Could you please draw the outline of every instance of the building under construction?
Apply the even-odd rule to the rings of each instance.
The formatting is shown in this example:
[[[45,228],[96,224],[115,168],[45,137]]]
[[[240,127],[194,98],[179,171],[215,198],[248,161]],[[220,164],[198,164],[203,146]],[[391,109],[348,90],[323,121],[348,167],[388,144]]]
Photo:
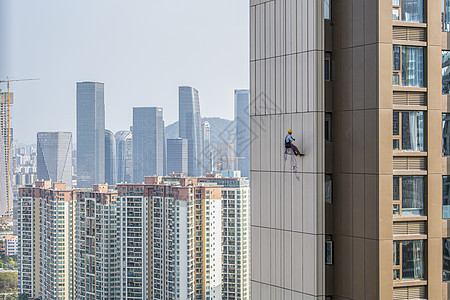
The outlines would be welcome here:
[[[8,93],[0,91],[0,161],[0,213],[1,215],[10,210],[12,201],[11,175],[11,153],[10,148],[13,137],[13,131],[11,127],[11,107],[13,103],[13,95],[11,92],[8,98]]]

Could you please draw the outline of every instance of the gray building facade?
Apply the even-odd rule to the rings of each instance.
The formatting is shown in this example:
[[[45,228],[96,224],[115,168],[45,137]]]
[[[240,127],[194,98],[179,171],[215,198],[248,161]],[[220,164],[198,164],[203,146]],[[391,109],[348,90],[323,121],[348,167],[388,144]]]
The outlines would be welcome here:
[[[196,89],[188,86],[181,86],[179,89],[179,137],[184,138],[188,140],[188,176],[199,176],[203,174],[204,164],[202,155],[203,151],[203,141],[201,127],[201,118],[199,100],[199,94]]]
[[[115,137],[113,132],[109,130],[105,130],[105,182],[109,185],[115,185],[117,180],[116,163],[116,142]]]
[[[133,179],[133,155],[132,148],[133,146],[132,135],[131,131],[123,130],[115,133],[116,145],[116,160],[117,182],[120,183],[131,183]]]
[[[167,173],[170,174],[174,173],[178,174],[182,173],[186,175],[188,172],[188,143],[187,139],[178,138],[176,139],[167,139]]]
[[[147,176],[160,176],[164,175],[165,153],[164,120],[163,122],[163,109],[158,107],[134,107],[133,112],[133,182],[143,182],[146,175]]]
[[[95,184],[104,183],[105,179],[105,118],[104,95],[104,84],[97,82],[78,82],[77,85],[77,186],[83,188],[88,188]]]
[[[37,135],[37,179],[42,180],[56,182],[64,182],[70,189],[72,186],[72,133],[68,132],[39,132]]]
[[[250,111],[249,113],[250,97],[249,90],[235,90],[234,97],[234,107],[235,111],[234,118],[236,128],[235,139],[235,153],[236,157],[241,157],[238,161],[238,168],[241,172],[241,176],[249,178],[250,176],[250,141],[251,137],[250,124]]]

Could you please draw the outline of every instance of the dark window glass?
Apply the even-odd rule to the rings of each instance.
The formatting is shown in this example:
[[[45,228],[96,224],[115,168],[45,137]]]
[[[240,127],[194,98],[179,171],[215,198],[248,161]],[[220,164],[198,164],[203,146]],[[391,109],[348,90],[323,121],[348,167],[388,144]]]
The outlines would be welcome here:
[[[424,244],[423,240],[417,240],[415,241],[402,241],[402,280],[417,280],[424,279]]]
[[[397,111],[396,110],[393,114],[393,135],[399,135],[399,112]]]
[[[424,115],[423,111],[406,111],[402,113],[402,150],[415,151],[424,151]]]
[[[442,122],[443,146],[443,156],[450,156],[450,114],[443,114]]]
[[[446,281],[450,281],[450,239],[444,239],[443,242],[443,280]]]
[[[424,47],[420,47],[402,46],[402,86],[407,86],[424,87]]]
[[[402,216],[411,215],[424,215],[424,176],[402,176]]]
[[[450,218],[450,176],[443,176],[443,218],[448,219]]]
[[[393,47],[393,70],[399,71],[400,69],[400,47]]]
[[[400,181],[399,177],[394,177],[393,180],[393,200],[400,200],[399,189],[399,181]]]
[[[450,51],[442,51],[442,94],[450,94]]]
[[[424,4],[423,0],[402,0],[401,3],[401,9],[402,21],[409,22],[417,22],[422,23],[424,18]]]

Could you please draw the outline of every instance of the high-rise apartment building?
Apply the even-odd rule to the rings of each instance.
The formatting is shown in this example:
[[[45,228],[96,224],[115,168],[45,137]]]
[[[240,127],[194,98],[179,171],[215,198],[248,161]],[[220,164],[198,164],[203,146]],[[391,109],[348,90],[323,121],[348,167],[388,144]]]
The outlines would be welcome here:
[[[105,130],[105,182],[110,185],[114,185],[115,184],[117,179],[116,164],[116,144],[115,135],[109,130]]]
[[[132,164],[133,156],[133,148],[132,133],[129,131],[123,130],[115,133],[116,143],[116,160],[117,182],[119,183],[132,182],[133,170],[133,162]]]
[[[188,163],[189,161],[188,172],[188,176],[200,176],[203,171],[203,159],[202,155],[203,151],[203,141],[201,127],[201,119],[199,99],[199,92],[194,88],[186,86],[181,86],[179,89],[179,137],[184,138],[188,140]]]
[[[221,187],[216,184],[199,183],[197,178],[165,177],[146,177],[145,184],[118,184],[118,205],[120,213],[119,227],[121,252],[121,297],[134,297],[133,299],[210,299],[221,299],[222,288],[221,267]],[[143,250],[142,245],[148,245]]]
[[[79,300],[86,299],[120,299],[119,288],[120,277],[119,272],[119,257],[117,239],[118,234],[117,227],[117,209],[116,204],[117,192],[113,191],[108,191],[108,185],[94,185],[93,190],[85,190],[75,191],[76,195],[75,216],[75,225],[74,234],[75,240],[74,289],[75,299]]]
[[[164,174],[165,154],[165,141],[164,132],[163,109],[156,107],[134,107],[133,112],[133,182],[143,182],[146,175],[147,176],[160,176]]]
[[[103,184],[105,180],[105,118],[104,95],[104,84],[97,82],[77,82],[77,163],[77,187],[89,188],[96,184]]]
[[[37,155],[36,159],[37,163],[37,178],[41,181],[64,182],[70,189],[72,186],[72,133],[68,132],[39,132],[37,135]]]
[[[203,168],[203,174],[207,174],[212,173],[213,169],[213,151],[211,143],[211,126],[209,122],[205,120],[202,124],[203,146],[203,153],[202,157],[203,161],[202,160]]]
[[[239,161],[238,169],[241,171],[241,176],[249,178],[250,176],[250,139],[252,138],[252,134],[250,128],[250,111],[249,113],[250,97],[249,90],[235,90],[234,95],[234,120],[236,128],[235,139],[235,154]]]
[[[107,185],[95,185],[93,189],[81,189],[77,190],[67,189],[65,183],[52,183],[48,181],[43,181],[19,189],[19,197],[16,209],[18,223],[19,293],[30,297],[44,299],[119,299],[118,249],[117,238],[117,215],[116,202],[117,192],[109,191]]]
[[[170,174],[174,173],[177,174],[183,174],[188,175],[188,143],[187,139],[178,138],[176,139],[167,139],[167,173]]]
[[[67,189],[65,183],[53,183],[53,186],[49,181],[37,182],[34,187],[19,188],[18,212],[19,270],[19,293],[32,297],[39,297],[44,300],[63,299],[74,299],[73,270],[74,234],[73,236],[74,209],[75,197],[72,189]]]
[[[0,89],[0,147],[2,148],[0,151],[0,216],[7,212],[12,208],[12,201],[13,193],[12,195],[11,174],[12,169],[11,158],[11,145],[13,138],[13,131],[11,127],[11,109],[13,102],[13,93],[3,92]]]
[[[261,299],[299,298],[366,299],[448,299],[450,275],[449,194],[448,142],[449,96],[450,1],[397,0],[369,1],[314,1],[308,2],[272,0],[263,2],[254,0],[250,2],[251,46],[251,131],[256,133],[251,145],[252,213],[252,298]],[[283,140],[288,128],[293,130],[295,143],[306,156],[297,159],[299,173],[293,174],[290,155],[284,160]]]
[[[222,299],[227,299],[246,300],[250,299],[250,194],[249,181],[242,178],[223,178],[209,174],[206,178],[200,178],[199,182],[215,183],[221,187],[222,191]]]

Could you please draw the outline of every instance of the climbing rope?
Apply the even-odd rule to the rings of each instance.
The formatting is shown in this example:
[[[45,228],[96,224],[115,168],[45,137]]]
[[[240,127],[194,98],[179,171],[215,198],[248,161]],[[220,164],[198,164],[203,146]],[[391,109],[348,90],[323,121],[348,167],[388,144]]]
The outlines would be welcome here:
[[[291,148],[285,148],[284,157],[284,164],[286,164],[288,154],[291,158],[291,169],[298,181],[300,181],[300,179],[298,173],[298,169],[296,157],[293,151],[293,150],[292,146]]]

